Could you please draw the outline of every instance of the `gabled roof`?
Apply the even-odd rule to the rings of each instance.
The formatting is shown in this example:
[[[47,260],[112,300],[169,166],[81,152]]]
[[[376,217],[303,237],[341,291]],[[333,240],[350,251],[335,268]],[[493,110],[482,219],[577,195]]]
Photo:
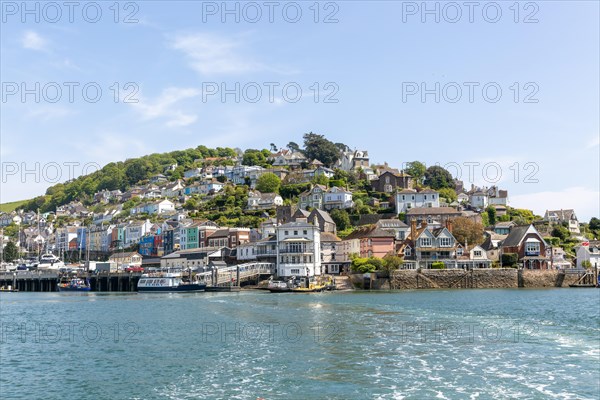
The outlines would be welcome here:
[[[335,223],[331,217],[330,214],[325,211],[318,209],[312,209],[314,210],[310,213],[308,218],[310,219],[314,214],[316,214],[321,217],[324,221],[330,223],[335,224]]]
[[[503,247],[516,247],[520,245],[524,238],[528,233],[533,233],[537,235],[540,239],[540,241],[545,243],[542,237],[533,225],[522,225],[520,226],[513,226],[510,231],[507,237],[502,244]]]

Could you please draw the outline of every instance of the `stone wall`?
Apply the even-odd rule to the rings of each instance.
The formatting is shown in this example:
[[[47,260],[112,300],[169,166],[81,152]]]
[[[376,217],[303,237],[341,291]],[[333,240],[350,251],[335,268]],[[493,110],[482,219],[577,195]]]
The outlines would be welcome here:
[[[571,284],[576,283],[580,276],[576,274],[564,274],[557,270],[520,270],[509,268],[494,268],[492,269],[475,269],[471,271],[449,269],[443,270],[402,270],[394,271],[390,278],[390,288],[395,289],[425,289],[476,288],[516,288],[520,287],[529,288],[567,287]]]

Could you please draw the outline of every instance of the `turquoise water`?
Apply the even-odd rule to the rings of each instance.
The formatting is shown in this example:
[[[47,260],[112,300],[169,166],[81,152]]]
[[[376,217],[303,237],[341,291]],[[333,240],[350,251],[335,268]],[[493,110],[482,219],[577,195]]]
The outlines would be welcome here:
[[[272,294],[264,292],[175,294],[27,293],[0,293],[1,348],[0,353],[0,399],[423,399],[427,398],[456,399],[600,399],[600,289],[559,289],[555,290],[482,290],[326,293],[322,294]]]

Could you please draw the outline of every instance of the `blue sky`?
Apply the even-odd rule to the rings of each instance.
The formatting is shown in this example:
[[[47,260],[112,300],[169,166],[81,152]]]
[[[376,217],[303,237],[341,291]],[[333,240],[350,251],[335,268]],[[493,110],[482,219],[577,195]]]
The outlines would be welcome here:
[[[98,3],[102,14],[94,24],[95,8],[79,2],[69,21],[69,9],[63,6],[57,23],[56,11],[39,3],[39,23],[21,8],[21,2],[2,2],[1,54],[2,108],[1,123],[2,203],[42,194],[59,173],[62,178],[110,162],[146,154],[205,145],[256,148],[302,141],[303,132],[323,133],[331,140],[369,151],[372,162],[401,166],[405,162],[414,160],[445,165],[454,173],[458,164],[464,184],[497,185],[508,189],[511,205],[543,213],[546,208],[575,208],[583,221],[600,214],[599,108],[599,7],[596,1],[568,2],[564,1],[520,2],[518,17],[513,2],[479,2],[470,20],[469,9],[458,1],[461,18],[447,2],[427,2],[428,9],[439,8],[439,23],[433,14],[423,14],[422,2],[320,2],[316,16],[314,2],[274,2],[272,23],[265,3],[226,3],[239,13],[224,14],[221,2],[178,2],[148,1],[121,3],[116,24],[113,1]],[[434,90],[439,83],[439,103],[432,92],[421,98],[421,88]],[[96,86],[103,91],[92,104]],[[36,94],[23,95],[22,88],[33,90]],[[222,88],[233,91],[221,99]],[[69,98],[69,85],[74,88],[72,102]],[[482,169],[488,165],[488,178],[484,178]],[[471,177],[466,163],[474,163]],[[87,100],[81,88],[88,84]],[[469,87],[473,88],[473,99],[469,101]],[[294,103],[298,87],[302,96]],[[457,86],[463,94],[457,101]]]

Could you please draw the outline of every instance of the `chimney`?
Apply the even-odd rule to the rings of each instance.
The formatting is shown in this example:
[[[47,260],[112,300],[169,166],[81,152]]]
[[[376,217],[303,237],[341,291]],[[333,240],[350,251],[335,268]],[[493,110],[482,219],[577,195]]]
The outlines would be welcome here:
[[[449,218],[447,221],[446,219],[446,227],[451,234],[452,232],[452,222]]]
[[[412,219],[411,222],[411,228],[410,233],[412,241],[413,240],[415,240],[416,236],[416,228],[417,224],[415,219]]]
[[[426,221],[422,221],[421,224],[421,228],[425,228],[427,227],[427,223]]]

